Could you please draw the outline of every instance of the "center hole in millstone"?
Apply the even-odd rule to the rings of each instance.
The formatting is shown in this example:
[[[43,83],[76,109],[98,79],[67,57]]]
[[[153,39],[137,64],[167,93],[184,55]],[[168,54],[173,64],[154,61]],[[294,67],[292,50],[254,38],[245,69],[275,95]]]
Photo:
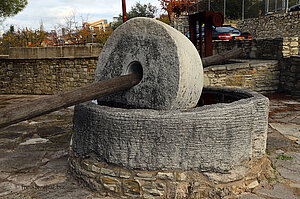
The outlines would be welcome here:
[[[127,74],[138,74],[140,77],[141,80],[143,77],[143,68],[140,62],[136,61],[132,61],[134,62],[131,62],[128,66],[126,73]]]

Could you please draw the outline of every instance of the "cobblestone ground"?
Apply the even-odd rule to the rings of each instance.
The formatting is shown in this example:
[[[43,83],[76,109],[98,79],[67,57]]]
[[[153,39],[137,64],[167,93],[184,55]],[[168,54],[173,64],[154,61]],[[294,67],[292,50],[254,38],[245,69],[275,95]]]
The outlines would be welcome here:
[[[77,198],[81,199],[96,198],[110,198],[103,195],[95,194],[90,190],[80,185],[69,175],[67,162],[69,142],[72,132],[72,123],[73,107],[68,108],[16,124],[6,128],[0,129],[0,198]],[[267,145],[267,153],[271,163],[272,168],[268,171],[264,181],[260,182],[259,186],[246,193],[235,197],[244,199],[271,198],[300,198],[300,99],[294,98],[290,96],[281,94],[268,95],[270,99],[270,106],[269,129]],[[20,95],[0,95],[0,109],[30,100],[42,96]]]

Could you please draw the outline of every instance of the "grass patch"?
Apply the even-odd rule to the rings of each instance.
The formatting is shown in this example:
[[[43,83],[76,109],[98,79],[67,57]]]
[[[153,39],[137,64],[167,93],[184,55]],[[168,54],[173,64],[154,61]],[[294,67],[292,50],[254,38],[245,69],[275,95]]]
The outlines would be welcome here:
[[[265,177],[269,184],[270,183],[274,181],[279,182],[278,178],[276,177],[274,178],[265,176]]]
[[[276,159],[283,160],[292,160],[293,158],[293,157],[285,155],[283,155],[281,154],[277,156]]]
[[[273,173],[275,173],[277,168],[276,167],[272,162],[271,165],[271,166],[273,169],[274,170]]]

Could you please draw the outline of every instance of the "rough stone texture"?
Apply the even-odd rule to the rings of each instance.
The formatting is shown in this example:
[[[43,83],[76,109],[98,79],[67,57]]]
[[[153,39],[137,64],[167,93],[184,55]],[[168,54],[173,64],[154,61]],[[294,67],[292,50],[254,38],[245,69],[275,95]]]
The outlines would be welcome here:
[[[70,166],[70,170],[75,177],[83,184],[91,188],[99,193],[111,194],[113,196],[125,198],[178,198],[223,198],[227,196],[230,198],[235,198],[234,195],[239,194],[247,190],[253,189],[258,186],[258,180],[261,179],[261,171],[265,169],[266,163],[266,159],[265,157],[251,165],[252,166],[246,174],[237,181],[229,183],[221,183],[215,184],[212,182],[200,172],[196,171],[191,171],[169,170],[162,171],[158,170],[154,171],[144,171],[124,168],[102,162],[93,157],[83,159],[75,157],[73,152],[71,149],[69,162]],[[102,174],[101,170],[110,170],[109,174]],[[127,173],[126,180],[121,173]],[[110,173],[114,173],[113,177],[111,177]]]
[[[287,137],[291,140],[300,140],[300,125],[294,124],[287,124],[273,123],[268,124],[274,129],[275,129],[281,133],[283,135]]]
[[[295,56],[288,59],[283,59],[281,62],[280,86],[280,90],[290,93],[293,95],[300,95],[300,56]]]
[[[241,88],[256,91],[261,93],[265,93],[276,92],[279,87],[279,83],[280,69],[277,60],[254,60],[240,59],[236,59],[231,61],[231,63],[220,65],[215,65],[204,68],[204,86],[225,87]]]
[[[296,199],[299,197],[294,194],[292,189],[289,188],[282,184],[276,184],[273,188],[272,190],[264,189],[260,189],[262,190],[257,191],[257,194],[271,198],[289,199]]]
[[[247,59],[251,58],[252,59],[275,59],[279,60],[285,57],[296,56],[299,54],[298,47],[299,49],[299,37],[280,37],[278,38],[255,39],[249,40],[228,40],[224,41],[218,40],[214,41],[213,44],[214,54],[218,54],[236,48],[242,48],[244,53],[241,57]]]
[[[247,19],[243,21],[239,21],[237,24],[237,28],[244,32],[249,32],[255,38],[288,37],[299,37],[300,35],[300,25],[299,21],[300,15],[300,11],[296,11],[294,12],[283,13],[279,13],[263,16],[262,16],[258,18]]]
[[[99,99],[99,100],[112,103],[123,104],[140,108],[168,109],[189,108],[196,106],[201,94],[203,83],[203,71],[201,59],[196,49],[190,41],[182,34],[168,25],[157,20],[148,18],[135,18],[128,21],[115,30],[107,41],[100,55],[95,75],[96,81],[100,81],[130,73],[130,65],[135,62],[141,65],[143,72],[143,78],[138,85],[130,89],[108,97]]]
[[[68,58],[81,58],[98,57],[102,49],[102,45],[84,46],[86,45],[78,46],[74,45],[72,46],[66,46],[44,47],[13,47],[9,48],[9,55],[6,59],[25,59],[23,58],[30,59],[47,59]]]
[[[254,92],[248,92],[237,89],[220,89],[209,88],[208,91],[220,92],[220,95],[239,96],[240,100],[229,103],[222,103],[194,108],[195,109],[159,111],[147,109],[126,109],[103,106],[88,102],[76,106],[74,114],[74,126],[73,149],[77,157],[83,158],[95,155],[101,161],[125,167],[145,170],[166,169],[196,170],[201,171],[227,173],[231,170],[238,169],[242,173],[248,169],[248,161],[253,158],[261,158],[264,153],[266,142],[266,128],[268,117],[268,98]],[[239,178],[242,175],[237,175],[231,179]]]
[[[54,94],[60,91],[67,90],[94,82],[94,75],[97,62],[97,57],[93,58],[59,59],[5,59],[0,61],[0,93],[5,94]]]
[[[185,35],[189,32],[189,25],[188,18],[187,16],[185,17],[174,17],[173,26],[175,29],[179,31]]]

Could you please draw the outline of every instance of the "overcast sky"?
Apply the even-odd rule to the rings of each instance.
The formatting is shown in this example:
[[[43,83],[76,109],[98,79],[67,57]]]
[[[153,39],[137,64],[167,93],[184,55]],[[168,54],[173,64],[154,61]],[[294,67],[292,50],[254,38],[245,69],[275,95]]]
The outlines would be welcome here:
[[[15,16],[6,20],[0,29],[0,31],[7,28],[12,24],[19,28],[29,27],[30,28],[35,29],[39,28],[42,20],[45,29],[49,31],[54,28],[54,25],[63,24],[65,17],[71,16],[75,14],[78,18],[78,21],[81,21],[81,18],[88,19],[89,22],[93,22],[102,19],[107,19],[110,23],[114,16],[118,16],[122,11],[122,5],[121,0],[28,0],[28,4],[25,9]],[[136,2],[145,3],[150,3],[160,9],[160,4],[158,0],[126,0],[127,12],[131,7],[131,6],[136,4]]]

